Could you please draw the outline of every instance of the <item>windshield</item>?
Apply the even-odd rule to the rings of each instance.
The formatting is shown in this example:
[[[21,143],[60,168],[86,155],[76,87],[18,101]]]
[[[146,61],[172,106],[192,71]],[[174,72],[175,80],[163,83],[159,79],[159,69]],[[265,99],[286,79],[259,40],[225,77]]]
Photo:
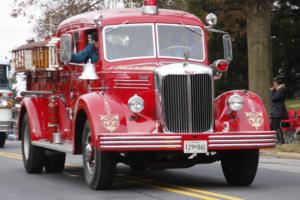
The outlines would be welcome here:
[[[111,61],[128,59],[133,58],[149,58],[155,56],[155,52],[153,34],[153,24],[132,25],[122,24],[124,25],[110,26],[105,27],[104,32],[104,55],[106,60]]]
[[[8,87],[7,71],[7,66],[0,65],[0,86],[1,88],[5,88]]]
[[[200,27],[192,26],[180,25],[176,25],[158,24],[157,26],[158,44],[159,52],[159,57],[167,57],[184,58],[184,54],[189,53],[189,58],[194,60],[203,61],[205,56],[204,55],[204,37],[202,29]]]
[[[205,57],[204,44],[204,35],[203,31],[200,27],[187,25],[163,24],[157,24],[156,29],[157,45],[155,45],[154,34],[154,24],[127,24],[127,21],[122,24],[118,25],[106,26],[104,29],[103,39],[104,43],[104,58],[108,61],[115,61],[140,58],[152,58],[156,57],[177,58],[183,59],[187,53],[190,60],[203,61]]]

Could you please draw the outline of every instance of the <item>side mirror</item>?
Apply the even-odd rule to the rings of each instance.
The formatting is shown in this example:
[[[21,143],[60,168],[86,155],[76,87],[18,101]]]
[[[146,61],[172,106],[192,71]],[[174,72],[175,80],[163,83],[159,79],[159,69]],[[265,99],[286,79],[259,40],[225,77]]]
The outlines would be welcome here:
[[[229,62],[231,62],[233,60],[232,45],[232,40],[230,35],[228,34],[224,34],[223,37],[223,41],[224,55],[224,59],[225,59]]]
[[[61,34],[60,51],[60,58],[61,62],[64,62],[65,64],[69,62],[70,62],[72,53],[72,38],[71,34],[63,34],[62,36]]]

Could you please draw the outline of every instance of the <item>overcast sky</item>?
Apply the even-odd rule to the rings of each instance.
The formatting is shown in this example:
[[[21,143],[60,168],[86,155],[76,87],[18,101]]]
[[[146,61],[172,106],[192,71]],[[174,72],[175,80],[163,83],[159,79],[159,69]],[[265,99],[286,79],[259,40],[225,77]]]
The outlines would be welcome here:
[[[33,25],[29,23],[27,19],[22,17],[14,18],[11,17],[10,14],[12,10],[12,0],[0,0],[0,61],[4,61],[2,60],[6,58],[5,57],[11,58],[10,50],[19,45],[26,43],[26,39],[27,39],[34,36],[33,32],[32,31],[32,27]]]

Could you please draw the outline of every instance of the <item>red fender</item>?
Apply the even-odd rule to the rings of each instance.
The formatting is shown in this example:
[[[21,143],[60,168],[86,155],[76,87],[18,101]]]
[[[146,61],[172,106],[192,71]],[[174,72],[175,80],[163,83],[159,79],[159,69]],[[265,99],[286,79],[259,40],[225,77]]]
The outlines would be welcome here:
[[[122,133],[127,132],[126,123],[126,118],[123,112],[124,108],[123,109],[122,104],[107,94],[103,95],[98,92],[92,92],[94,93],[89,93],[81,96],[76,104],[75,111],[75,116],[77,116],[80,110],[84,110],[90,123],[91,132],[93,136],[93,143],[97,142],[97,134],[114,133]],[[104,127],[104,119],[107,119],[109,124],[113,122],[108,119],[115,120],[113,126],[116,130],[110,131]],[[73,123],[72,129],[75,130],[75,123]],[[76,120],[73,121],[76,122]]]
[[[28,116],[29,126],[31,138],[31,140],[47,139],[48,137],[48,125],[47,127],[48,119],[48,108],[47,110],[48,103],[48,99],[43,97],[39,98],[32,98],[26,97],[22,100],[21,105],[21,111],[24,110]],[[21,139],[20,131],[21,123],[20,126],[18,130],[18,138]],[[18,121],[22,120],[23,122],[23,119],[19,119]]]
[[[214,108],[215,124],[215,131],[222,131],[226,126],[230,129],[227,131],[266,131],[270,130],[269,119],[263,102],[260,97],[253,93],[249,91],[245,90],[232,90],[234,91],[229,91],[222,94],[218,96],[215,100]],[[239,94],[243,99],[243,108],[232,115],[232,111],[230,109],[227,104],[229,97],[234,94]]]

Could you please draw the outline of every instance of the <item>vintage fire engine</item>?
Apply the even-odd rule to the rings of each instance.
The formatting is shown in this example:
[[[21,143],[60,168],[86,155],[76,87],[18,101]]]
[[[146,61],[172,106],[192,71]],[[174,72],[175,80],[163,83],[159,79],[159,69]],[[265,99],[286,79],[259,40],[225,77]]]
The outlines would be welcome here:
[[[6,59],[2,59],[4,60],[0,60],[0,148],[2,148],[5,146],[5,142],[8,134],[10,134],[14,132],[15,125],[15,121],[13,117],[14,97],[13,91],[11,89],[9,81],[9,71],[10,65],[8,60]]]
[[[60,24],[57,34],[42,41],[30,43],[13,50],[13,60],[17,71],[26,73],[27,90],[22,93],[23,97],[18,123],[18,136],[22,143],[22,152],[25,169],[29,173],[41,173],[44,166],[47,173],[63,171],[66,153],[82,154],[85,180],[92,189],[106,189],[111,187],[117,162],[127,163],[133,170],[144,170],[189,167],[199,163],[211,163],[220,160],[226,180],[230,185],[251,185],[257,170],[260,148],[270,148],[275,146],[275,133],[270,130],[268,118],[263,101],[255,94],[246,90],[229,91],[214,98],[214,80],[219,79],[228,67],[228,63],[232,60],[231,41],[229,34],[213,28],[217,20],[215,14],[209,14],[206,19],[208,26],[204,25],[197,17],[186,12],[170,10],[158,9],[155,0],[146,0],[142,8],[106,10],[85,13],[69,18]],[[211,65],[208,59],[207,40],[209,31],[223,34],[224,54],[225,58],[215,61]],[[99,56],[98,60],[93,63],[88,58],[82,63],[72,62],[73,56],[82,51],[90,40],[88,35],[95,35],[99,46],[94,45]]]

